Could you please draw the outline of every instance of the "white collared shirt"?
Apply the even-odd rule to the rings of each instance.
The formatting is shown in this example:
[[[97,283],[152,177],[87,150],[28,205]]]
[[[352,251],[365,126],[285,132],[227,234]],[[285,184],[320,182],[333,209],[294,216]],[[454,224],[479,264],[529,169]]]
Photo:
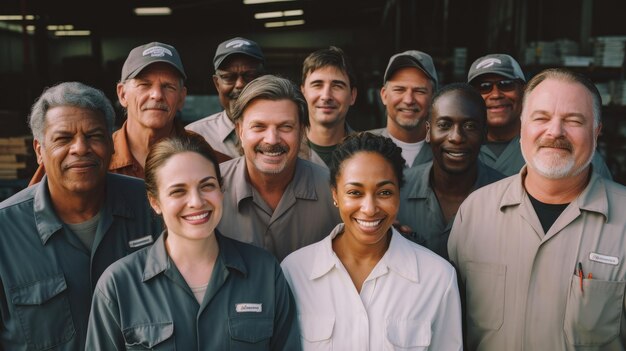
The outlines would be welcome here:
[[[295,297],[304,350],[452,350],[462,350],[461,311],[455,271],[451,265],[436,254],[407,240],[394,229],[389,248],[364,282],[360,294],[356,289],[347,271],[332,249],[332,239],[343,230],[343,224],[338,224],[329,235],[321,241],[298,250],[287,257],[281,265]]]

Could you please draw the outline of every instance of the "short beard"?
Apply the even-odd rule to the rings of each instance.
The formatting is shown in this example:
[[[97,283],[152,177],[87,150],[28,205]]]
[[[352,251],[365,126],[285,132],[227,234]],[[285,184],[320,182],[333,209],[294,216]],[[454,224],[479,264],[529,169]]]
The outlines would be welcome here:
[[[596,148],[596,141],[594,138],[593,145],[593,149],[588,158],[580,167],[576,168],[575,160],[572,153],[571,155],[565,158],[555,154],[542,157],[535,155],[532,159],[528,159],[527,155],[525,155],[522,146],[522,154],[528,166],[544,177],[553,180],[576,176],[585,170],[591,164]],[[568,149],[573,152],[573,147],[570,142],[563,138],[564,139],[558,139],[552,142],[542,142],[541,140],[537,142],[538,146],[556,146]]]

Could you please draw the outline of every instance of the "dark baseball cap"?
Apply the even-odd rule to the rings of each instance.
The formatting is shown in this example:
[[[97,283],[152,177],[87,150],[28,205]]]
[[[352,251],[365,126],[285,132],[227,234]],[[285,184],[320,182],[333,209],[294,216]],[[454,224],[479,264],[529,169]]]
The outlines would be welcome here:
[[[158,62],[163,62],[172,65],[181,75],[185,79],[187,78],[178,52],[173,46],[167,44],[156,42],[152,42],[147,44],[139,46],[131,50],[122,68],[121,82],[131,79],[137,76],[143,69],[151,64]]]
[[[396,70],[400,68],[411,67],[417,68],[423,71],[430,79],[434,81],[436,87],[438,83],[437,73],[431,56],[423,52],[415,50],[411,50],[393,55],[390,59],[384,74],[384,79],[383,83],[386,83]]]
[[[495,74],[503,76],[510,79],[519,79],[526,82],[526,79],[522,70],[518,62],[512,57],[506,54],[491,54],[479,58],[473,62],[468,73],[467,81],[469,83],[476,78],[485,74]]]
[[[245,55],[260,61],[264,64],[264,55],[259,45],[255,42],[251,40],[240,37],[236,37],[223,42],[219,45],[216,51],[213,62],[214,64],[214,69],[217,70],[226,58],[232,55],[237,54]]]

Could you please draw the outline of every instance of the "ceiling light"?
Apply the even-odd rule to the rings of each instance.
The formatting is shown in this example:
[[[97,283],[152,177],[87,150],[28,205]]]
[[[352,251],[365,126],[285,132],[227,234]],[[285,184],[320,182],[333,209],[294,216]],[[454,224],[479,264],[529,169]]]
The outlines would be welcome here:
[[[243,0],[243,3],[246,5],[257,4],[270,3],[279,2],[296,1],[294,0]]]
[[[267,28],[274,28],[288,26],[293,26],[306,24],[304,20],[292,20],[290,21],[268,22],[267,22],[263,25]]]
[[[20,21],[25,19],[26,20],[34,20],[34,15],[28,15],[24,16],[20,15],[0,15],[0,20],[5,21]]]
[[[167,7],[140,7],[134,9],[134,13],[139,16],[153,16],[170,15],[172,12],[171,8]]]
[[[54,34],[56,36],[88,36],[92,33],[88,30],[61,30],[59,31],[55,31]]]
[[[276,18],[294,16],[298,16],[303,15],[303,10],[299,9],[298,10],[278,11],[268,12],[256,13],[254,16],[255,19],[263,19]]]
[[[70,30],[70,31],[74,29],[74,26],[72,25],[47,25],[46,27],[48,31]]]

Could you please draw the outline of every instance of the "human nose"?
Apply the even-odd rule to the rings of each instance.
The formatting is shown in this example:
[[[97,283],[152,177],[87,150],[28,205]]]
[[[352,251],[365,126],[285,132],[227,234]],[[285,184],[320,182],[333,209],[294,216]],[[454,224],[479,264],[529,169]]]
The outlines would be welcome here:
[[[368,216],[372,216],[377,213],[377,208],[376,201],[373,195],[368,195],[364,197],[363,196],[363,200],[361,204],[361,212]]]
[[[332,100],[332,98],[331,89],[329,85],[327,85],[323,87],[320,92],[320,98],[325,101]]]
[[[159,86],[155,86],[157,87],[153,87],[150,91],[150,97],[155,100],[161,100],[163,96],[162,88]]]
[[[89,145],[87,141],[85,136],[83,136],[77,135],[73,140],[71,147],[71,152],[74,154],[83,155],[89,152]]]
[[[199,189],[195,189],[191,191],[190,190],[190,194],[188,202],[188,207],[191,208],[200,208],[202,207],[204,203],[204,199],[203,199]]]
[[[416,101],[414,93],[412,91],[408,91],[404,93],[402,97],[402,102],[409,105],[414,103]]]
[[[493,99],[499,99],[504,97],[504,96],[503,92],[499,89],[497,83],[495,82],[493,82],[492,88],[488,94],[488,98]]]
[[[465,135],[463,131],[462,126],[454,125],[451,129],[448,135],[448,140],[453,143],[461,143],[465,139]]]
[[[564,133],[563,124],[561,120],[557,118],[552,118],[549,122],[547,126],[547,131],[546,131],[548,135],[553,137],[556,138],[563,136]]]
[[[237,75],[234,86],[235,86],[236,89],[243,89],[247,83],[243,76],[244,75]]]
[[[278,142],[280,138],[278,132],[279,131],[275,128],[267,128],[265,132],[264,139],[265,142],[272,145],[278,144]]]

